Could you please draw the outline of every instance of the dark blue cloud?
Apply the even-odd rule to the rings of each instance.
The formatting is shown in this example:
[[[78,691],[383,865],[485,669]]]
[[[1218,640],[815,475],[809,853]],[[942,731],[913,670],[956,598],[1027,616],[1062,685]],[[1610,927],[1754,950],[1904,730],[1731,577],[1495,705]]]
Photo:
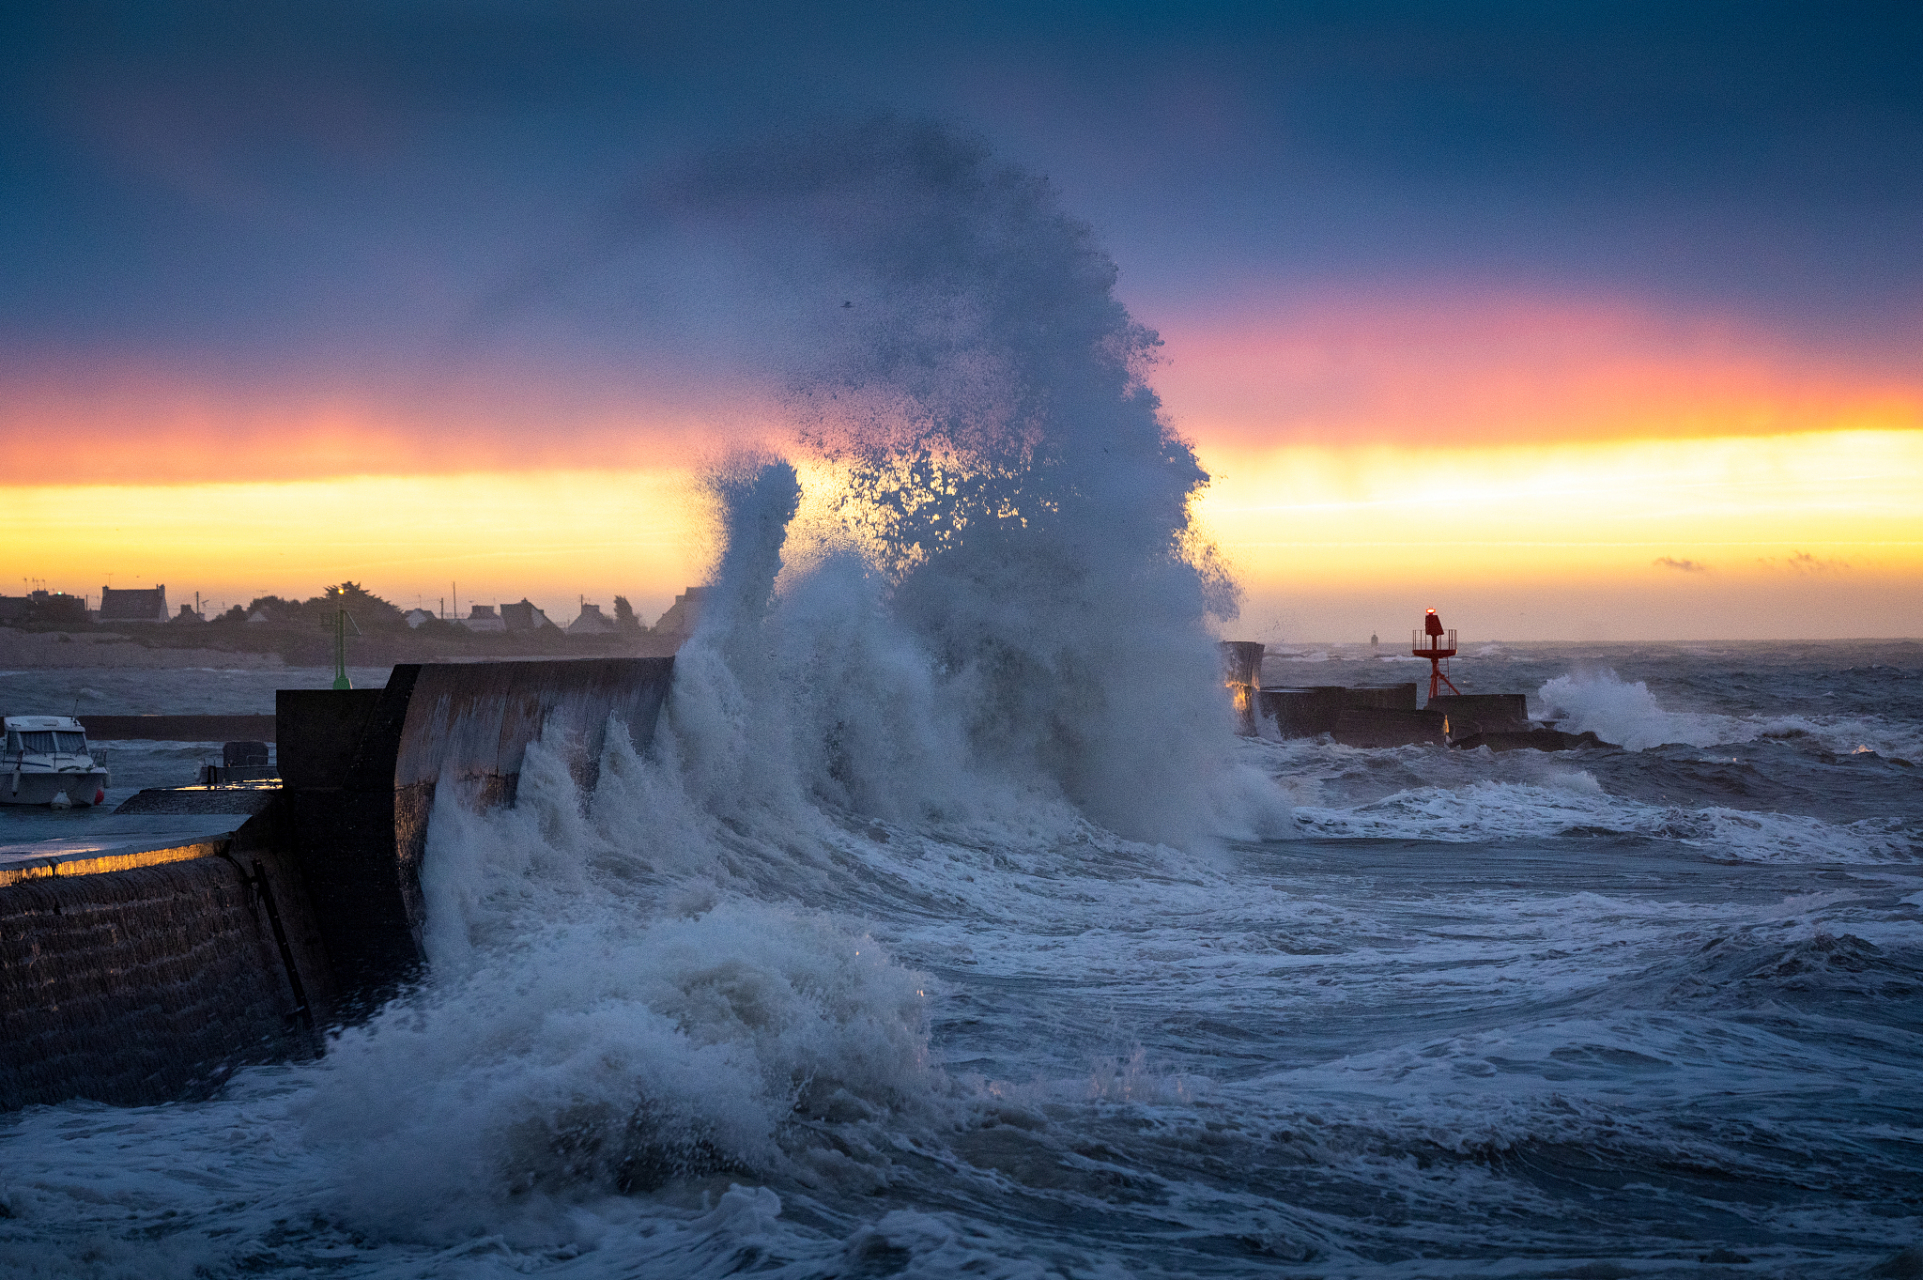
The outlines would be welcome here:
[[[209,362],[406,363],[442,346],[489,297],[566,251],[657,174],[708,148],[878,111],[949,120],[1052,179],[1113,246],[1129,296],[1169,306],[1243,287],[1424,279],[1611,290],[1711,311],[1735,311],[1822,341],[1913,344],[1923,326],[1923,12],[1913,5],[1571,4],[872,5],[449,3],[308,5],[84,3],[11,8],[0,27],[1,336],[16,353],[104,348]],[[563,325],[542,340],[585,341]]]

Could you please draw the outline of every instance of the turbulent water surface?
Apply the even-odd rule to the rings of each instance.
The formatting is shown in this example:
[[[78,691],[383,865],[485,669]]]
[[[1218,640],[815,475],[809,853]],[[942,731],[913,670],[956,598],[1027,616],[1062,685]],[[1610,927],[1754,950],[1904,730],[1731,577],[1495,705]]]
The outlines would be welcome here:
[[[678,1275],[1695,1274],[1705,1258],[1735,1273],[1858,1276],[1918,1242],[1923,1159],[1917,1065],[1923,1045],[1923,866],[1923,651],[1913,644],[1800,646],[1509,648],[1458,665],[1459,682],[1509,690],[1641,749],[1548,755],[1349,750],[1323,741],[1241,743],[1239,758],[1293,796],[1297,834],[1184,851],[1120,840],[1056,805],[1016,805],[1019,821],[879,819],[817,804],[777,826],[715,819],[664,764],[619,752],[598,793],[579,805],[558,765],[515,814],[437,817],[436,982],[364,1028],[343,1031],[321,1063],[245,1071],[217,1101],[123,1111],[79,1103],[16,1114],[0,1124],[0,1268],[26,1275]],[[1270,660],[1268,679],[1386,680],[1413,670],[1343,649]]]
[[[575,793],[566,741],[531,750],[513,811],[474,815],[441,793],[422,860],[430,976],[364,1025],[338,1030],[319,1061],[239,1072],[214,1100],[123,1111],[77,1102],[0,1118],[0,1270],[50,1276],[1341,1276],[1918,1275],[1923,1139],[1916,1088],[1923,1046],[1923,649],[1915,644],[1477,649],[1457,664],[1465,690],[1529,692],[1538,713],[1624,746],[1544,756],[1236,740],[1212,637],[1235,595],[1187,519],[1204,474],[1148,389],[1155,339],[1114,298],[1115,267],[1039,181],[934,128],[883,123],[728,155],[663,183],[636,212],[640,235],[714,228],[718,254],[771,281],[759,300],[796,426],[797,458],[741,461],[713,478],[723,546],[699,632],[681,651],[661,727],[642,753],[614,732],[592,796]],[[227,710],[260,676],[174,673],[166,707],[9,677],[7,695],[103,696],[96,710]],[[1415,678],[1415,664],[1340,648],[1278,655],[1269,682],[1386,683]],[[118,784],[193,761],[185,744],[120,757]]]

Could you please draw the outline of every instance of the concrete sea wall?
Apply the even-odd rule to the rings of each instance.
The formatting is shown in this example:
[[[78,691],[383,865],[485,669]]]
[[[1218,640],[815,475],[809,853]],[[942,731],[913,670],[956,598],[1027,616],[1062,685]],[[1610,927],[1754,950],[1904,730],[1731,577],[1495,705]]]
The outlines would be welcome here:
[[[116,1104],[149,1103],[212,1091],[236,1066],[319,1053],[325,1027],[363,1016],[421,971],[419,866],[435,795],[451,785],[465,804],[512,804],[526,748],[538,739],[562,751],[579,782],[592,785],[608,726],[620,722],[639,748],[649,744],[672,677],[673,658],[398,666],[383,690],[282,692],[275,731],[283,786],[247,792],[252,815],[207,838],[172,846],[52,853],[10,848],[0,860],[0,1110],[83,1097]],[[202,814],[210,796],[231,805],[235,796],[198,788],[141,793],[141,813]]]
[[[1385,711],[1414,713],[1417,709],[1417,687],[1413,682],[1393,685],[1365,687],[1315,686],[1296,688],[1265,688],[1258,693],[1259,721],[1267,731],[1281,737],[1312,737],[1324,733],[1334,733],[1345,712]]]
[[[301,903],[297,873],[283,854],[236,839],[208,843],[197,857],[95,874],[43,875],[0,888],[0,1110],[81,1097],[124,1106],[209,1093],[237,1065],[312,1055],[333,994],[324,955]]]

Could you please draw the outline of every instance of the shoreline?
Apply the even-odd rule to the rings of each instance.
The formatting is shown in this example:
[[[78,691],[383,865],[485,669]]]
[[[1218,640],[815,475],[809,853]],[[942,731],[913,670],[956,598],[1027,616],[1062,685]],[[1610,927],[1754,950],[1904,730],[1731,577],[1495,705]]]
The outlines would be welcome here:
[[[331,646],[319,637],[303,634],[261,637],[281,643],[240,647],[176,644],[177,637],[116,631],[37,631],[0,627],[0,671],[94,669],[155,670],[208,668],[230,670],[331,669]],[[529,647],[500,645],[494,638],[476,638],[456,644],[417,641],[409,636],[381,634],[351,641],[348,652],[349,667],[386,667],[409,662],[450,663],[587,658],[670,656],[686,637],[679,635],[660,636],[644,633],[621,644],[587,643],[552,635]]]
[[[215,668],[220,669],[278,669],[288,665],[278,653],[262,653],[198,647],[194,648],[153,647],[138,643],[125,634],[110,632],[81,633],[21,631],[0,628],[0,670],[34,670],[76,668],[141,669]]]

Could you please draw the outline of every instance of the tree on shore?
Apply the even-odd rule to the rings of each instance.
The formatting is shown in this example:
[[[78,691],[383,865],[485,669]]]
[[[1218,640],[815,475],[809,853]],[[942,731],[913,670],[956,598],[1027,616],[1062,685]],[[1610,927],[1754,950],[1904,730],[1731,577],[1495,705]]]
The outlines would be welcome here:
[[[392,630],[406,626],[403,612],[396,606],[350,580],[324,588],[322,593],[301,602],[273,595],[256,596],[247,606],[235,606],[219,616],[216,622],[242,624],[258,611],[270,622],[284,625],[324,627],[332,624],[337,609],[344,607],[362,629]]]
[[[403,611],[388,601],[371,593],[351,580],[326,588],[321,596],[307,602],[307,608],[323,615],[323,620],[330,620],[336,609],[344,608],[362,628],[391,629],[405,625]]]

